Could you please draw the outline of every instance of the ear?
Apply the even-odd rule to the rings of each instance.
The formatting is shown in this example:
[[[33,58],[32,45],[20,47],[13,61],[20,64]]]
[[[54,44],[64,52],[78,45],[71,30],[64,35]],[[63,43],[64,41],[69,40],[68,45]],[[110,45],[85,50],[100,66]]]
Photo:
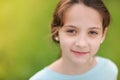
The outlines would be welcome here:
[[[102,44],[105,39],[107,32],[108,28],[105,28],[103,32],[102,39],[101,38],[101,42]]]

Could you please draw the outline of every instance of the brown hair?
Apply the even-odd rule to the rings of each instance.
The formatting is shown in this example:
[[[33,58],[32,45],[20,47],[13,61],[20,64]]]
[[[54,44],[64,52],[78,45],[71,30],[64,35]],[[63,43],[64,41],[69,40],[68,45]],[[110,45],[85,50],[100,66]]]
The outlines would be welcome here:
[[[74,5],[77,4],[81,3],[96,10],[100,13],[103,18],[103,23],[102,21],[103,28],[103,32],[105,28],[109,26],[110,22],[110,14],[103,2],[102,0],[60,0],[56,7],[53,17],[53,20],[51,25],[51,29],[52,37],[53,41],[58,42],[55,38],[57,35],[58,37],[58,32],[60,28],[64,25],[63,18],[64,15],[67,10],[68,9]]]

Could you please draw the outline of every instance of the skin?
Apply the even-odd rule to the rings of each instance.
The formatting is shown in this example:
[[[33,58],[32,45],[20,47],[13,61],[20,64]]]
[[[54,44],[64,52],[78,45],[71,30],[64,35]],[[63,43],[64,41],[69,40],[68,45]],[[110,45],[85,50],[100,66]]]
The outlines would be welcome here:
[[[94,9],[90,7],[88,7],[83,4],[77,4],[71,7],[71,8],[67,10],[64,16],[64,24],[60,30],[59,31],[59,39],[61,51],[62,57],[58,60],[52,64],[50,66],[51,69],[57,72],[65,74],[82,74],[88,71],[94,67],[97,63],[95,56],[100,46],[101,42],[102,41],[104,40],[107,30],[106,28],[104,32],[103,30],[102,23],[102,17],[99,13],[99,12]]]

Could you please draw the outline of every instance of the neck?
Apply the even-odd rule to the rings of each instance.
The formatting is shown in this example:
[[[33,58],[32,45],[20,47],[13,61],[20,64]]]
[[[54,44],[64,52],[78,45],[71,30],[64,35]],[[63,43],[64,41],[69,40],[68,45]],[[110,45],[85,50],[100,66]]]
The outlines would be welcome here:
[[[60,58],[60,59],[51,65],[50,68],[55,71],[63,74],[73,75],[78,74],[82,74],[88,71],[93,68],[96,64],[96,62],[95,58],[92,59],[88,62],[84,64],[74,64],[68,61],[63,59],[64,58]]]

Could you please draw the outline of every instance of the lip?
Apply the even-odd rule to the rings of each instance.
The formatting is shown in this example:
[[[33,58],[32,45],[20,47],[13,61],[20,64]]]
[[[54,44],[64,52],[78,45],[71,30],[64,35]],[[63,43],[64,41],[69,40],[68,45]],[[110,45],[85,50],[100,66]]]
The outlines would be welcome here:
[[[83,56],[87,54],[88,54],[88,52],[82,51],[77,51],[71,50],[72,53],[77,56]]]

